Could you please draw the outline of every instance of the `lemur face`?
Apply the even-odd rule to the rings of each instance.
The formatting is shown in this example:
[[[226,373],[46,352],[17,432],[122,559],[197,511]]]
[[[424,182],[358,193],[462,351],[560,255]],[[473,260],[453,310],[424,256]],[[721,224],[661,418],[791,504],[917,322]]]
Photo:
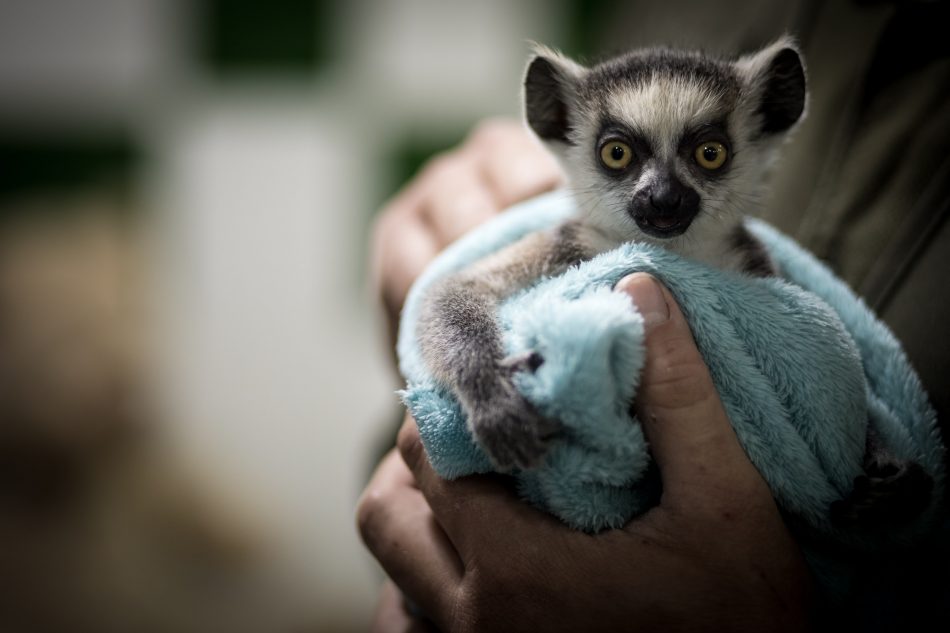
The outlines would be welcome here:
[[[713,210],[732,166],[728,114],[734,107],[734,92],[710,90],[698,82],[660,75],[634,85],[620,86],[604,93],[605,97],[597,109],[599,121],[591,121],[580,144],[587,145],[591,155],[588,159],[597,171],[589,170],[584,177],[588,187],[599,186],[608,206],[615,210],[623,208],[639,230],[651,237],[668,238],[684,234],[703,207],[708,213]]]
[[[757,54],[734,61],[724,61],[689,52],[662,50],[635,51],[588,69],[543,48],[529,65],[525,80],[526,117],[530,126],[561,160],[580,206],[591,223],[618,240],[681,240],[708,233],[753,205],[762,187],[763,172],[788,130],[801,118],[805,104],[805,77],[800,57],[788,40],[781,40]]]

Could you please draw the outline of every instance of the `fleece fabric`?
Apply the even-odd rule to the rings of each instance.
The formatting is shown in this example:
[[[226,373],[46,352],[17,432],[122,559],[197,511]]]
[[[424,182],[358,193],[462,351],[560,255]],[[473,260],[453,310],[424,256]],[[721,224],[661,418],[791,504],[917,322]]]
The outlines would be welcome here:
[[[538,468],[512,473],[521,496],[575,528],[590,532],[619,527],[658,502],[662,486],[639,423],[630,414],[644,355],[642,319],[627,296],[611,290],[617,281],[636,270],[652,274],[668,287],[682,308],[744,450],[765,479],[818,576],[834,591],[846,591],[848,560],[868,549],[898,547],[931,534],[942,517],[940,506],[944,485],[943,452],[934,415],[922,386],[895,337],[833,273],[795,243],[763,222],[748,219],[745,226],[764,243],[782,276],[758,278],[720,271],[651,245],[631,242],[536,284],[502,302],[497,313],[508,354],[538,351],[545,360],[535,373],[518,373],[515,385],[541,412],[560,421],[566,430]],[[421,357],[414,328],[426,290],[435,281],[532,232],[556,225],[576,212],[572,199],[564,191],[547,194],[517,206],[448,247],[411,288],[402,316],[398,345],[401,371],[408,384],[400,396],[417,422],[431,464],[442,477],[451,478],[492,471],[492,465],[473,439],[454,395],[433,379]],[[904,526],[839,528],[831,523],[829,506],[850,494],[855,477],[861,474],[868,427],[873,427],[895,456],[918,462],[934,480],[933,503],[918,519]]]

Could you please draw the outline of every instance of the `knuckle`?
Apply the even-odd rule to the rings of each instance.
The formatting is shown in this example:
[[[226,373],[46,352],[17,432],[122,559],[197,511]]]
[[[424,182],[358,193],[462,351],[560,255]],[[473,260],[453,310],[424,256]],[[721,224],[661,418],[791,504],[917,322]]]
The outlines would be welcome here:
[[[437,154],[426,162],[420,173],[420,178],[428,182],[437,182],[452,178],[464,165],[464,158],[459,151],[454,150]]]
[[[374,252],[379,256],[390,252],[389,246],[397,242],[395,237],[404,225],[398,209],[394,204],[383,209],[373,220],[370,229],[370,240],[373,246]]]
[[[356,514],[357,528],[362,540],[367,547],[373,550],[378,540],[379,526],[385,522],[386,507],[385,498],[382,493],[368,491],[358,503]]]
[[[508,119],[498,118],[489,118],[480,122],[473,128],[466,141],[466,146],[484,148],[488,148],[505,141],[517,134],[522,133],[522,129],[519,125]]]
[[[397,438],[397,447],[405,463],[414,471],[424,458],[425,460],[424,449],[418,430],[413,421],[407,420],[400,429]]]

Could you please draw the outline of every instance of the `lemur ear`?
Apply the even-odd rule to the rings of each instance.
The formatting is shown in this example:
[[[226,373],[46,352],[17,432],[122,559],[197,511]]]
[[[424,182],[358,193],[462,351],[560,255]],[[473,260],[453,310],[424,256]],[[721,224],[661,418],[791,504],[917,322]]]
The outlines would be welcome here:
[[[535,50],[536,54],[529,63],[524,77],[524,99],[525,115],[528,125],[542,140],[573,144],[570,134],[572,127],[571,119],[576,102],[576,85],[584,69],[573,61],[550,49],[538,46]]]
[[[802,118],[806,103],[806,82],[804,66],[801,55],[792,39],[786,36],[778,40],[757,53],[740,58],[735,64],[736,68],[756,102],[753,106],[760,117],[760,131],[764,136],[786,131]]]

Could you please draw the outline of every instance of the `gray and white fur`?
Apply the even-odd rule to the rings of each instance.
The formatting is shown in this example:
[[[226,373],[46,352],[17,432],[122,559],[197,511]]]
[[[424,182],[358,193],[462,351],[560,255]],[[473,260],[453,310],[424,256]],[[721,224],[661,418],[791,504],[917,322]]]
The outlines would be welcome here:
[[[535,233],[437,284],[427,295],[419,323],[420,344],[424,358],[437,379],[453,390],[459,399],[474,437],[500,470],[536,466],[560,428],[557,421],[544,418],[517,391],[511,379],[516,371],[534,371],[544,360],[538,354],[506,359],[495,314],[498,302],[520,289],[629,241],[649,242],[721,269],[762,276],[776,274],[765,250],[742,226],[743,215],[754,211],[765,191],[766,175],[787,135],[803,117],[806,107],[806,80],[802,58],[791,38],[782,38],[758,52],[735,59],[720,59],[697,52],[666,49],[637,50],[587,68],[552,50],[539,46],[525,71],[524,105],[527,124],[560,161],[579,209],[577,217],[549,231]]]

